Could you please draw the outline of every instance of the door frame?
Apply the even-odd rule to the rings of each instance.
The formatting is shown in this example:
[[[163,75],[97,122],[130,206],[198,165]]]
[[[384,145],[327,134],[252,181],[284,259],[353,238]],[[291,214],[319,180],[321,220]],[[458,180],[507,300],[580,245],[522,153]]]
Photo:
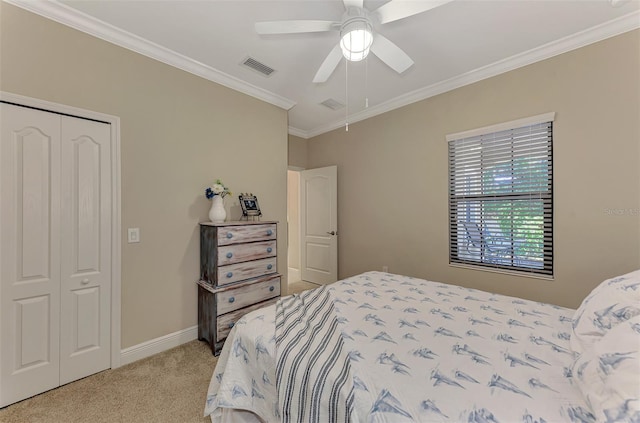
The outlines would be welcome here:
[[[288,258],[292,247],[289,242],[291,235],[291,226],[292,222],[289,219],[289,202],[287,201],[287,237],[288,235],[287,244],[287,254]],[[298,173],[298,180],[300,171],[307,170],[302,167],[289,165],[287,168],[287,172],[291,171]],[[289,293],[288,288],[292,282],[289,278],[290,271],[291,267],[288,267],[292,264],[288,262],[287,273],[287,278],[286,291],[281,291],[284,292]],[[300,208],[299,199],[300,190],[299,185],[296,194],[298,200],[295,205],[296,213],[299,213]],[[296,227],[295,229],[299,236],[300,230],[300,220],[298,215],[298,219],[295,223]],[[296,253],[300,258],[301,249],[299,244],[300,240],[298,235],[297,243],[298,247]],[[287,200],[289,196],[289,192],[291,188],[287,182]],[[298,261],[298,266],[297,273],[301,276],[301,272],[299,260]]]
[[[120,138],[120,118],[115,116],[38,99],[4,91],[0,91],[0,100],[14,105],[29,107],[59,114],[105,122],[111,125],[111,151],[112,217],[111,250],[112,259],[111,272],[112,277],[111,286],[111,337],[110,368],[120,367],[121,359],[121,161]]]

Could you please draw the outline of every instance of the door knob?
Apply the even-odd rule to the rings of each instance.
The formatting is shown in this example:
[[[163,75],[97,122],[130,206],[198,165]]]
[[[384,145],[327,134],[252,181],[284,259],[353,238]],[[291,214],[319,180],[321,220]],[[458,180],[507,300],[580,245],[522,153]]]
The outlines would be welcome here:
[[[330,235],[334,236],[332,235],[337,235],[337,232],[335,231],[330,231],[332,232],[328,232],[326,233]]]
[[[81,284],[84,285],[88,284],[91,281],[87,278],[81,280]]]

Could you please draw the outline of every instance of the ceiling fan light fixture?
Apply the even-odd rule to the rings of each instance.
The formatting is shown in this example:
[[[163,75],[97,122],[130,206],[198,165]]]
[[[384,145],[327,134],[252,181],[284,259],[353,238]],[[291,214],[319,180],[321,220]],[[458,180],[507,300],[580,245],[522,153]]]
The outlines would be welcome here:
[[[373,40],[372,30],[372,26],[366,18],[354,18],[344,23],[341,30],[341,37],[340,44],[343,55],[348,61],[360,61],[368,56]]]

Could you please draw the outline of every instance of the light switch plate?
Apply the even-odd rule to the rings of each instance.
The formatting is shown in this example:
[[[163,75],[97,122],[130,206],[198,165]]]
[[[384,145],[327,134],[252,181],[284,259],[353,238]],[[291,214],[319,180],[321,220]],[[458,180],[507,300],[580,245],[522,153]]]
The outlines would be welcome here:
[[[139,243],[140,241],[140,229],[138,228],[128,228],[128,243]]]

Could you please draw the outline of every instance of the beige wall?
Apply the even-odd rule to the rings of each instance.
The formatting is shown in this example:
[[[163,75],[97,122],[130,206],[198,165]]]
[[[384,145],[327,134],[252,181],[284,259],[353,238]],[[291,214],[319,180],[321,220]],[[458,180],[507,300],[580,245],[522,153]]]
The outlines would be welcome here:
[[[199,222],[206,221],[210,203],[204,198],[204,189],[220,177],[235,194],[224,201],[232,219],[241,216],[236,194],[253,191],[258,197],[265,219],[279,220],[279,269],[286,273],[286,214],[287,122],[286,111],[263,102],[1,2],[0,7],[0,90],[114,115],[121,117],[122,210],[122,348],[197,325],[197,292],[195,282],[199,276]],[[127,227],[140,227],[141,244],[126,244]]]
[[[577,307],[586,294],[603,279],[640,267],[640,32],[636,30],[541,62],[431,98],[350,126],[348,133],[341,129],[308,140],[308,168],[338,164],[339,269],[340,278],[388,265],[390,271],[573,307]],[[447,134],[543,113],[555,110],[554,140],[555,280],[551,281],[450,267],[448,261]],[[628,210],[620,215],[607,214],[609,209]]]
[[[288,148],[288,165],[304,169],[308,168],[307,149],[307,140],[293,135],[289,135]]]

